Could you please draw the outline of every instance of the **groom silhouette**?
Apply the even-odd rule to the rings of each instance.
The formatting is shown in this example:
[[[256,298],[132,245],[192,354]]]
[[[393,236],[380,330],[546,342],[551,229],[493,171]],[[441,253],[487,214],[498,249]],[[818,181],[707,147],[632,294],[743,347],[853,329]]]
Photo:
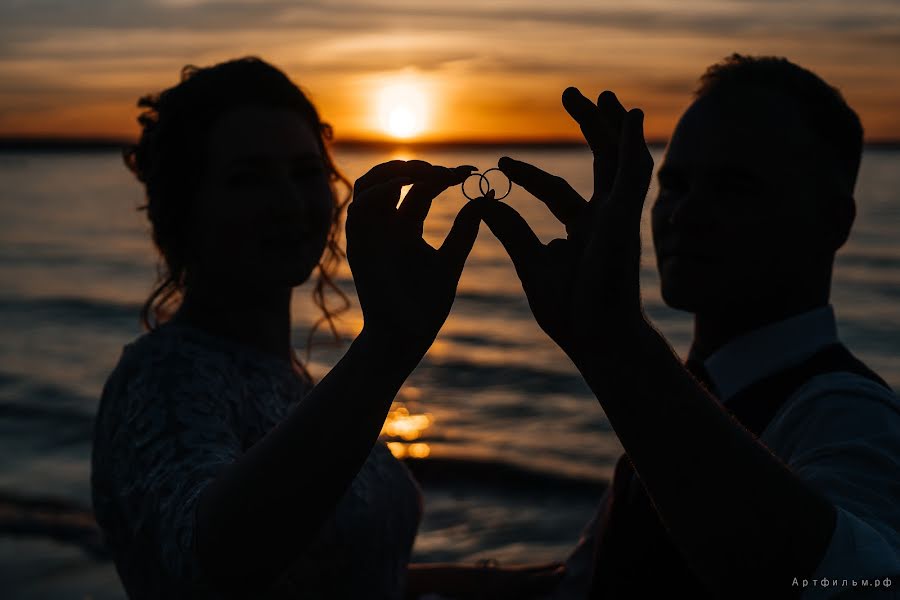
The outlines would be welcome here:
[[[571,560],[593,563],[590,597],[608,599],[688,593],[692,597],[830,597],[858,584],[900,574],[900,401],[888,385],[840,343],[829,298],[834,255],[847,239],[856,213],[853,195],[862,150],[862,126],[839,92],[812,73],[782,58],[733,56],[706,70],[693,102],[678,123],[658,173],[659,193],[652,210],[653,237],[664,302],[694,315],[694,333],[688,359],[683,365],[643,313],[639,296],[640,216],[652,165],[643,139],[640,110],[626,111],[611,92],[602,93],[595,104],[570,87],[563,95],[563,105],[579,124],[594,155],[595,195],[586,202],[563,180],[520,161],[502,158],[499,167],[540,200],[566,225],[567,237],[542,245],[518,213],[499,201],[486,206],[482,217],[510,253],[538,323],[566,351],[593,390],[624,447],[597,516]]]

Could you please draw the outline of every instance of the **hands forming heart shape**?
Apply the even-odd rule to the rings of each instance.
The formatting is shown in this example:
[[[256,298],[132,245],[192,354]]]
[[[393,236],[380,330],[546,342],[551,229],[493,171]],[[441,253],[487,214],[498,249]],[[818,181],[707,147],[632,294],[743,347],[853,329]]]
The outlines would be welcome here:
[[[602,92],[595,104],[574,88],[566,89],[562,98],[565,109],[578,123],[594,155],[594,192],[590,200],[581,197],[564,179],[512,158],[502,157],[497,166],[479,174],[473,166],[449,168],[418,161],[394,161],[376,166],[357,181],[347,220],[348,259],[356,284],[366,329],[400,338],[422,355],[427,350],[449,314],[463,267],[483,220],[508,251],[538,324],[576,363],[602,336],[633,331],[645,322],[639,293],[640,219],[653,165],[643,134],[643,112],[639,109],[626,110],[611,91]],[[545,204],[566,229],[567,237],[543,244],[520,214],[502,200],[515,182]],[[436,250],[422,239],[423,224],[434,198],[452,185],[460,185],[469,202],[461,209],[444,243]],[[505,193],[498,198],[488,174],[496,171],[510,179]],[[478,175],[480,196],[469,196],[464,184]],[[402,186],[414,185],[398,207]]]

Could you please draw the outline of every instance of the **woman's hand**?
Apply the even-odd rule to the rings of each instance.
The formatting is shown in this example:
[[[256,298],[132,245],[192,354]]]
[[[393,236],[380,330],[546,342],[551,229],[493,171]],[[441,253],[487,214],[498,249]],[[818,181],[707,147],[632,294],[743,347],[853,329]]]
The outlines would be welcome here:
[[[590,201],[585,200],[564,180],[523,162],[502,157],[498,166],[510,178],[546,204],[554,215],[566,226],[567,238],[553,240],[544,246],[518,212],[503,202],[484,203],[483,219],[502,243],[512,259],[537,323],[578,365],[580,356],[596,347],[597,341],[615,332],[631,333],[646,323],[641,306],[639,284],[640,242],[640,218],[654,163],[643,138],[643,113],[638,109],[626,111],[611,91],[601,94],[596,105],[574,88],[568,88],[563,95],[563,106],[579,124],[594,155],[594,193]]]
[[[469,202],[460,211],[443,244],[437,249],[426,243],[422,236],[424,223],[433,199],[449,187],[461,183],[475,167],[446,168],[421,161],[393,161],[377,165],[355,182],[353,200],[348,209],[346,229],[348,261],[352,272],[364,318],[364,332],[373,337],[390,339],[421,358],[433,342],[450,311],[465,262],[477,236],[480,223],[480,211],[477,203]],[[414,184],[398,208],[402,185]]]

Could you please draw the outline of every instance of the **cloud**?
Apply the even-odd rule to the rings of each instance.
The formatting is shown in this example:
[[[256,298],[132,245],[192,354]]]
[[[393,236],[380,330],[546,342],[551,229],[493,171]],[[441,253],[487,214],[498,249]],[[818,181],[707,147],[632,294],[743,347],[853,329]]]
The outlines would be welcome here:
[[[0,109],[7,118],[26,107],[29,96],[43,105],[53,98],[129,97],[176,82],[178,70],[184,63],[208,64],[243,54],[257,54],[297,74],[343,115],[360,80],[407,68],[445,79],[457,93],[503,94],[511,97],[499,103],[484,102],[483,110],[506,110],[505,105],[519,106],[544,93],[556,103],[557,87],[571,82],[591,90],[607,87],[626,90],[649,106],[679,106],[688,96],[704,66],[734,51],[787,55],[843,87],[853,86],[855,99],[879,112],[878,122],[890,122],[887,98],[900,101],[900,92],[883,83],[900,77],[895,58],[900,47],[900,3],[886,0],[787,2],[771,0],[701,0],[564,1],[402,0],[281,1],[193,0],[133,0],[118,2],[91,0],[0,0]]]
[[[900,16],[900,6],[890,1],[845,2],[840,0],[789,3],[759,0],[703,2],[593,2],[559,1],[550,5],[545,2],[434,1],[430,2],[308,1],[303,2],[267,1],[246,2],[213,0],[134,0],[129,2],[44,0],[16,1],[6,0],[2,5],[3,29],[89,27],[121,30],[166,27],[229,31],[255,27],[325,29],[332,31],[357,31],[388,29],[396,25],[435,30],[443,27],[499,31],[514,24],[560,25],[596,29],[624,29],[645,32],[726,35],[763,30],[788,31],[807,29],[841,32],[879,29],[889,22],[896,24]]]

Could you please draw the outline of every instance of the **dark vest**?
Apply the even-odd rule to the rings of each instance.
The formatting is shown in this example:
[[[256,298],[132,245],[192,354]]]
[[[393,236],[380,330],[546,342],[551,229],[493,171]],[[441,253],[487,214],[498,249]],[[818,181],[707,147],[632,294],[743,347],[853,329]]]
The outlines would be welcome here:
[[[635,475],[630,459],[624,453],[617,461],[607,500],[600,512],[595,550],[595,569],[590,598],[600,600],[617,600],[625,598],[660,598],[669,597],[710,598],[709,594],[687,564],[669,538],[641,482]],[[823,349],[802,363],[756,382],[729,399],[723,406],[757,438],[780,408],[800,387],[814,376],[835,372],[850,372],[872,380],[890,389],[882,379],[857,359],[840,343]],[[701,364],[689,362],[685,365],[697,378],[708,385],[708,379]],[[812,577],[813,573],[797,574],[800,579]],[[798,597],[803,587],[792,588]]]

